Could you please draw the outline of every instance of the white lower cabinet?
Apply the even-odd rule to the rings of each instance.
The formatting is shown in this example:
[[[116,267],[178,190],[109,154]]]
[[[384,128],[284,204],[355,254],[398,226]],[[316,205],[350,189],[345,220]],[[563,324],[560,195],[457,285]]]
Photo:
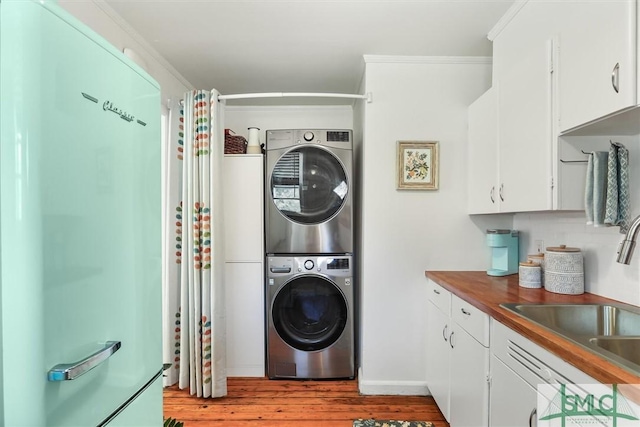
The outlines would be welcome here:
[[[490,365],[491,376],[490,405],[490,425],[493,427],[521,427],[535,426],[537,398],[536,390],[501,361],[494,355],[492,355]]]
[[[225,267],[225,277],[227,285],[225,291],[226,309],[227,349],[226,353],[227,361],[227,374],[231,377],[261,377],[265,375],[265,350],[263,264],[254,262],[226,262]]]
[[[488,379],[489,369],[489,349],[480,344],[476,339],[456,323],[454,323],[450,343],[452,347],[451,368],[451,384],[450,423],[452,427],[482,427],[488,425],[488,411],[489,389]]]
[[[428,346],[427,375],[428,386],[430,391],[440,410],[448,421],[450,421],[449,401],[450,399],[450,368],[451,364],[449,339],[450,329],[450,319],[449,315],[444,313],[431,302],[429,302],[427,316],[428,320],[427,339]]]
[[[489,365],[489,350],[488,345],[489,319],[487,315],[429,280],[428,326],[427,341],[428,346],[427,383],[431,393],[443,414],[452,427],[481,427],[488,426],[488,411],[489,389],[488,385]]]
[[[580,397],[585,405],[584,396],[608,396],[611,390],[580,370],[511,329],[496,321],[488,315],[432,281],[428,279],[427,326],[427,385],[438,407],[452,427],[532,427],[537,425],[538,410],[547,414],[562,391]],[[545,383],[545,401],[539,402],[538,386]],[[596,419],[586,419],[587,425],[598,424]],[[543,409],[537,407],[540,402]]]

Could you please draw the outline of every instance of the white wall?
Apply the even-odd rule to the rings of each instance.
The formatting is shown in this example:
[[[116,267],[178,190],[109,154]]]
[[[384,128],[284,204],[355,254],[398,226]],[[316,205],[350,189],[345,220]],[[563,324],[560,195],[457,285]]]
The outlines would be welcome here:
[[[266,130],[281,129],[353,129],[353,111],[351,106],[341,106],[226,106],[225,111],[225,128],[232,129],[235,133],[243,136],[248,139],[248,127],[260,127],[260,143],[264,143]]]
[[[427,350],[425,341],[427,300],[425,270],[484,270],[488,267],[489,251],[485,244],[485,230],[492,227],[511,228],[512,216],[503,215],[470,217],[467,212],[467,107],[491,85],[491,66],[487,61],[441,58],[402,58],[365,56],[366,64],[364,90],[373,94],[373,103],[365,105],[361,179],[361,239],[360,243],[361,337],[359,386],[362,393],[369,394],[425,394],[427,390],[425,376]],[[396,191],[396,144],[397,140],[434,140],[440,142],[440,189],[436,191]]]
[[[584,212],[563,213],[550,212],[548,213],[528,213],[516,214],[514,218],[514,228],[521,231],[520,257],[524,260],[528,253],[534,253],[534,240],[543,240],[545,247],[563,245],[580,248],[584,255],[585,277],[585,291],[640,306],[640,250],[636,250],[630,265],[618,264],[615,260],[618,247],[624,236],[619,231],[619,227],[596,228],[587,225]],[[630,162],[631,220],[640,214],[640,200],[635,197],[640,194],[637,190],[640,186],[640,135],[619,137],[584,137],[574,144],[582,144],[588,152],[594,149],[608,150],[609,139],[624,143],[629,150]]]
[[[104,38],[122,52],[124,48],[132,49],[142,61],[135,61],[141,66],[160,84],[163,104],[170,98],[181,98],[184,93],[194,87],[182,76],[143,39],[118,15],[104,2],[93,1],[89,0],[83,1],[59,0],[58,4],[64,9]]]

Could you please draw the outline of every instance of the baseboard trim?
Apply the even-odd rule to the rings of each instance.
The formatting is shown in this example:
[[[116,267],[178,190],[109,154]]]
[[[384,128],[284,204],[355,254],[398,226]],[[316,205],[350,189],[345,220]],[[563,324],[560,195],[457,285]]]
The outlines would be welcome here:
[[[360,367],[359,371],[358,380],[359,392],[364,395],[397,395],[420,396],[430,395],[426,381],[418,381],[372,380],[363,379],[362,370]]]

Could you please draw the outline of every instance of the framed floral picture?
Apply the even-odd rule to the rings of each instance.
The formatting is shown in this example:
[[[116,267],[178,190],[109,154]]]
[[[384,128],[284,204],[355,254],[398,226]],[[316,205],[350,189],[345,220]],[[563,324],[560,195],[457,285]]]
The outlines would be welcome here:
[[[438,141],[398,141],[397,146],[397,189],[406,190],[437,190],[439,169],[438,162]]]

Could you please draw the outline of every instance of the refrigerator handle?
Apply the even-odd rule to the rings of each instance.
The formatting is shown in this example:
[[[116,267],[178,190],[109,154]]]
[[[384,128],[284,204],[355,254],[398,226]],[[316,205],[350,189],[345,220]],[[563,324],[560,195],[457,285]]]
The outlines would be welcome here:
[[[108,341],[102,349],[94,353],[82,360],[74,363],[66,364],[59,364],[53,367],[48,373],[48,381],[63,381],[72,380],[82,375],[108,359],[108,358],[121,348],[121,341]]]

